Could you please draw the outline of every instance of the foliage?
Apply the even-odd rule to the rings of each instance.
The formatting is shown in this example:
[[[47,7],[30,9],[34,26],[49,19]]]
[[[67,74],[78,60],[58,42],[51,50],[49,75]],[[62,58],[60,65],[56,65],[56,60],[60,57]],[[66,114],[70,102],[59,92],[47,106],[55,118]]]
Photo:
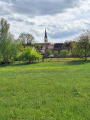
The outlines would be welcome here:
[[[17,59],[18,55],[23,48],[23,45],[22,47],[21,42],[20,44],[18,40],[14,40],[12,43],[11,48],[11,56],[12,60],[13,60]]]
[[[68,54],[68,50],[61,50],[60,53],[61,58],[62,57],[66,57]]]
[[[2,18],[0,22],[0,51],[3,61],[3,63],[7,63],[11,61],[10,60],[13,58],[14,59],[17,54],[17,53],[19,50],[19,46],[20,44],[18,42],[14,41],[14,37],[13,36],[9,31],[9,26],[10,26],[5,19]]]
[[[10,42],[10,40],[8,40],[9,34],[8,36],[9,32],[8,33],[9,29],[9,25],[5,19],[1,18],[0,25],[0,52],[3,56],[4,53],[4,52],[8,50],[7,47],[8,49],[8,45]],[[2,54],[2,53],[3,53],[3,54]]]
[[[43,62],[36,64],[21,65],[17,63],[15,65],[11,66],[4,67],[0,66],[0,86],[1,84],[0,91],[0,111],[1,109],[0,115],[0,119],[3,120],[89,120],[90,116],[90,61],[85,62],[83,61],[69,61],[72,59],[68,59],[66,63],[66,59],[63,59],[59,62]]]
[[[42,45],[38,44],[34,44],[34,45],[38,52],[39,51],[42,49]]]
[[[53,52],[49,49],[47,49],[45,53],[45,57],[49,57],[52,53]]]
[[[0,41],[3,40],[5,40],[8,36],[9,28],[10,26],[4,18],[1,18],[0,23]]]
[[[85,59],[86,61],[87,59],[87,58],[90,54],[90,37],[88,33],[85,33],[81,35],[76,38],[77,42],[75,43],[74,44],[72,51],[72,55],[74,55]]]
[[[54,51],[54,57],[58,57],[58,51]]]
[[[41,54],[37,52],[35,48],[30,47],[26,47],[22,53],[21,54],[19,58],[20,59],[24,61],[30,62],[29,63],[34,61],[38,59],[38,60],[43,57],[40,55]]]
[[[28,34],[27,32],[27,34],[23,33],[19,36],[18,40],[24,45],[27,44],[32,44],[34,42],[34,38],[32,34]]]
[[[63,45],[63,49],[65,49],[72,48],[72,41],[65,41]]]

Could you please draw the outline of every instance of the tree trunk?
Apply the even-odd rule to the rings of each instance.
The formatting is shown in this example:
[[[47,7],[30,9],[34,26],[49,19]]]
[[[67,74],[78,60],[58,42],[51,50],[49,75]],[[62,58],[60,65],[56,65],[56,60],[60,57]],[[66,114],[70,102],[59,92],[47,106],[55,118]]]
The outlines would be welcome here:
[[[85,61],[87,61],[87,56],[85,52]]]
[[[9,60],[7,58],[3,58],[3,63],[9,63]]]

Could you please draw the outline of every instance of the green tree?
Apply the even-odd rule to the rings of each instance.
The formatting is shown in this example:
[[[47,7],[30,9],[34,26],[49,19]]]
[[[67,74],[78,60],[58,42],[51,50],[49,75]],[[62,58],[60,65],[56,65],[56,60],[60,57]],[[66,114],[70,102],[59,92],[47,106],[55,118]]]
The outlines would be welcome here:
[[[18,50],[16,46],[15,48],[16,45],[14,41],[14,37],[13,36],[9,31],[9,26],[10,26],[5,19],[2,18],[0,22],[0,51],[3,61],[3,63],[7,63],[11,61],[9,60],[11,60],[13,56],[15,56],[17,52],[16,51]]]
[[[18,39],[20,43],[21,42],[22,45],[26,45],[25,44],[26,37],[24,33],[22,33],[19,37]]]
[[[34,44],[34,45],[38,52],[39,51],[42,49],[42,45],[38,44]]]
[[[86,33],[82,34],[75,39],[77,40],[73,47],[72,51],[72,55],[78,56],[79,57],[84,58],[84,59],[86,62],[87,58],[90,54],[90,35],[87,31]]]
[[[4,18],[1,18],[0,25],[0,41],[1,41],[5,40],[8,36],[9,28],[10,26]]]
[[[54,51],[54,57],[58,57],[58,51]]]
[[[9,38],[12,36],[9,34],[9,26],[10,26],[4,18],[1,18],[0,25],[0,51],[3,58],[3,62],[6,62],[4,63],[8,62],[8,58],[10,49],[9,49],[11,41]]]
[[[18,57],[18,55],[23,48],[21,44],[18,40],[14,40],[11,45],[11,50],[10,54],[11,56],[10,57],[13,61],[17,59]]]
[[[42,55],[35,50],[37,49],[30,47],[26,47],[21,54],[19,58],[24,61],[26,61],[30,63],[31,62],[36,61],[34,60],[38,60],[43,57],[42,56]]]
[[[61,58],[62,57],[66,57],[68,54],[68,50],[61,50],[60,53]]]
[[[63,49],[68,49],[72,48],[72,41],[65,41],[63,45]]]
[[[28,44],[32,44],[34,42],[34,38],[33,35],[29,34],[22,33],[19,37],[18,39],[23,45]]]
[[[49,57],[52,53],[53,52],[49,49],[47,49],[45,53],[45,57]]]

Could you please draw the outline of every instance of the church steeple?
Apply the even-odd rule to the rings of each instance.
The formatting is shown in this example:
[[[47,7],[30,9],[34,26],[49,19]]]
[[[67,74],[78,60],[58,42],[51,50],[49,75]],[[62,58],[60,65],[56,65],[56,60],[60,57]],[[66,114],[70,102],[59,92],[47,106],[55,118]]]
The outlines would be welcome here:
[[[48,39],[46,30],[45,28],[45,33],[44,42],[47,43],[48,43]]]
[[[45,36],[47,39],[47,33],[45,28]]]

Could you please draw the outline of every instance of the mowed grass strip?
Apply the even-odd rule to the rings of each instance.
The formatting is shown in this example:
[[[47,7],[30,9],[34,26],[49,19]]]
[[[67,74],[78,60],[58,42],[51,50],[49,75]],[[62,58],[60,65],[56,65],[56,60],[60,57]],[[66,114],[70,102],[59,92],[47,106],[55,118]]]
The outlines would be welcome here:
[[[64,61],[52,62],[44,62],[33,64],[22,65],[18,65],[4,66],[6,67],[1,66],[0,69],[0,119],[3,120],[90,120],[90,63],[89,61],[85,63],[84,61],[70,61],[70,58],[69,60],[62,62]]]

